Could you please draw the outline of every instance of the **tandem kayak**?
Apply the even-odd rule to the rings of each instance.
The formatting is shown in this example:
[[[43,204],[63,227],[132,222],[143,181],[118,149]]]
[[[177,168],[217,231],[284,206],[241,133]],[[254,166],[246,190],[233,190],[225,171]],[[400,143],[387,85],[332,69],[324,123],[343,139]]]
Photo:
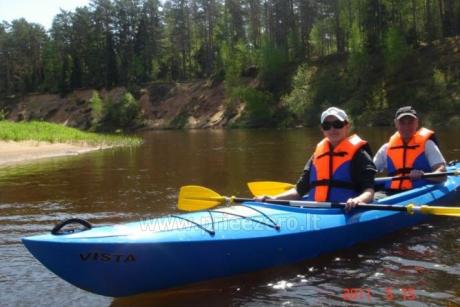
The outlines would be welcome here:
[[[66,281],[82,289],[101,295],[117,297],[179,286],[191,283],[279,266],[316,257],[321,254],[349,247],[359,242],[369,241],[394,231],[426,221],[427,215],[378,210],[354,210],[346,214],[342,209],[303,208],[256,202],[247,202],[240,205],[215,208],[210,210],[166,216],[118,225],[93,227],[83,220],[74,219],[56,226],[52,233],[23,238],[24,245],[44,266]],[[452,203],[459,198],[460,177],[449,176],[443,184],[428,185],[381,199],[378,203],[404,206],[410,203],[417,205],[435,204],[439,205]],[[85,228],[81,231],[64,231],[66,224],[76,222]],[[457,169],[460,163],[448,168]]]

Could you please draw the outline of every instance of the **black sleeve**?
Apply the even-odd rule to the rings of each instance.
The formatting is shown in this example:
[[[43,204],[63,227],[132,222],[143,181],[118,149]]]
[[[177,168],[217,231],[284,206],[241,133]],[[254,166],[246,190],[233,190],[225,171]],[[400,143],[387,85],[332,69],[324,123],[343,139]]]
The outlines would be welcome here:
[[[372,160],[371,156],[369,154],[365,149],[360,149],[362,150],[358,151],[352,161],[352,179],[355,184],[357,191],[361,192],[368,188],[374,188],[374,183],[375,175],[377,171],[376,167]]]
[[[311,164],[312,164],[312,156],[307,162],[305,166],[302,174],[298,181],[297,180],[296,187],[297,193],[301,196],[303,196],[309,192],[310,188],[309,180]]]

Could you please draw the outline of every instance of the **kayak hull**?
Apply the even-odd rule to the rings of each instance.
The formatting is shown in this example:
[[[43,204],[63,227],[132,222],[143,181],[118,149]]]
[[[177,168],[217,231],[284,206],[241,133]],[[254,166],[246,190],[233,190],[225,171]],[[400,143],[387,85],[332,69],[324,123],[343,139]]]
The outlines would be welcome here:
[[[373,240],[381,236],[425,221],[429,217],[421,214],[410,215],[406,213],[374,210],[353,212],[346,214],[340,209],[309,209],[250,202],[243,205],[158,218],[120,225],[97,227],[85,231],[61,235],[48,234],[23,238],[23,243],[40,262],[54,273],[75,286],[97,294],[116,297],[156,290],[283,265],[311,258],[348,247],[360,242]],[[382,199],[380,203],[404,205],[410,203],[418,205],[435,203],[441,205],[457,200],[460,183],[456,177],[449,177],[445,184],[431,185]]]

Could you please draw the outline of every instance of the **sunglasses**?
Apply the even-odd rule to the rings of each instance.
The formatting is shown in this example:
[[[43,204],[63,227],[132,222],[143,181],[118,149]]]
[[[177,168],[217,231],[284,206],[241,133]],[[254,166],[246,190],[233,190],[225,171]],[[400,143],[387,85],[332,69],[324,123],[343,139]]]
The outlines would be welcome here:
[[[326,131],[330,130],[331,128],[340,129],[341,129],[348,123],[345,121],[336,120],[331,122],[326,121],[321,124],[322,129]]]

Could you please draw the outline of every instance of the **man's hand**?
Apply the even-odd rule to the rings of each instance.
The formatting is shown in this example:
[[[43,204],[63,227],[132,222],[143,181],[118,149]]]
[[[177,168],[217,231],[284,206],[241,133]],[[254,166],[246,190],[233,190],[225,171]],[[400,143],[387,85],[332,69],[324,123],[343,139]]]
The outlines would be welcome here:
[[[260,202],[264,202],[269,199],[272,199],[272,197],[265,195],[261,196],[257,196],[253,197],[253,199]]]
[[[425,173],[421,170],[419,170],[413,169],[415,170],[411,170],[411,173],[410,171],[409,175],[412,181],[415,180],[421,179],[424,174]]]

